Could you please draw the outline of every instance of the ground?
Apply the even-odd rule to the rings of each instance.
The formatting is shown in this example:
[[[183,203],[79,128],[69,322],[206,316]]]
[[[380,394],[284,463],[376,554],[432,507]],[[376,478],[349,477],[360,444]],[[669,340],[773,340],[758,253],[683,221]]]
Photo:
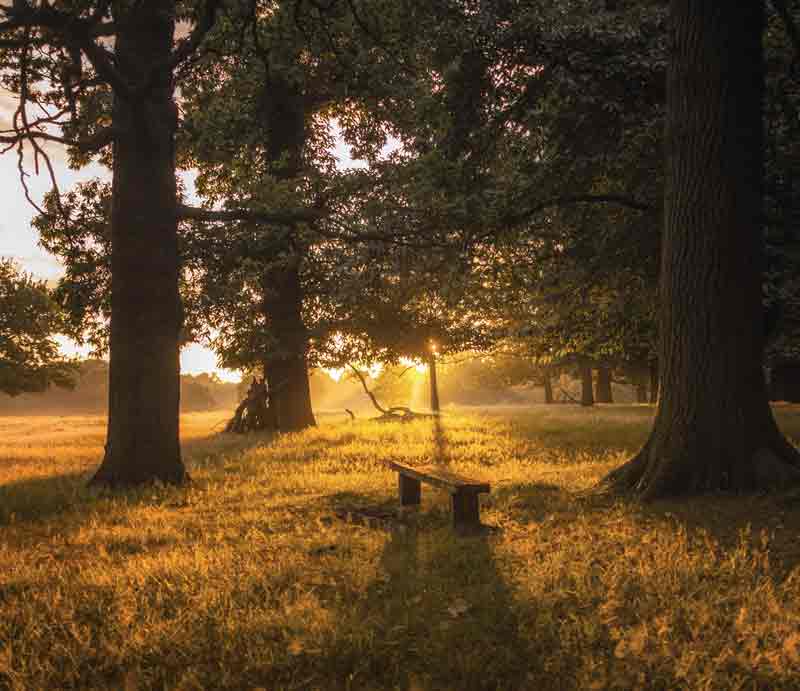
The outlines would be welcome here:
[[[642,506],[586,492],[645,440],[652,410],[645,406],[602,406],[588,411],[568,406],[535,406],[526,410],[448,411],[440,422],[388,423],[350,422],[343,416],[321,416],[319,428],[277,439],[219,434],[230,412],[184,415],[184,449],[194,483],[186,489],[156,487],[116,495],[85,489],[85,481],[101,457],[105,421],[90,417],[0,417],[0,689],[112,688],[137,689],[675,689],[796,689],[800,657],[800,506],[788,496],[720,496]],[[395,533],[352,525],[334,517],[342,507],[396,507],[396,478],[382,463],[391,458],[413,463],[448,460],[455,469],[492,483],[492,494],[483,502],[482,520],[498,529],[480,538],[457,538],[450,529],[446,495],[425,486],[417,531]],[[800,436],[800,407],[779,407],[780,426],[796,441]]]

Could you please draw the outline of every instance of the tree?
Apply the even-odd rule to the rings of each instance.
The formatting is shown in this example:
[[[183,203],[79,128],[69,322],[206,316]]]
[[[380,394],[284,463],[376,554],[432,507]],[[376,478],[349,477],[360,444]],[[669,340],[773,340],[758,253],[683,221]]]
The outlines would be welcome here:
[[[280,431],[293,432],[314,424],[307,370],[327,339],[320,331],[320,306],[309,293],[319,281],[312,273],[319,265],[312,256],[321,239],[314,225],[302,228],[288,222],[281,225],[260,222],[256,214],[268,199],[298,199],[310,204],[336,177],[328,120],[340,110],[359,110],[358,99],[368,92],[373,98],[379,82],[371,74],[380,68],[381,53],[365,49],[355,4],[337,1],[324,5],[295,1],[273,4],[270,12],[251,13],[245,1],[243,14],[225,31],[216,32],[214,49],[227,57],[221,64],[199,64],[194,71],[194,81],[183,92],[191,107],[185,156],[199,169],[198,187],[206,202],[248,208],[256,213],[244,222],[227,223],[224,240],[209,254],[207,242],[193,243],[201,286],[197,292],[197,317],[212,325],[219,335],[212,338],[223,360],[248,367],[261,366],[269,384],[270,402]],[[374,126],[366,126],[367,139],[385,141],[385,133]]]
[[[72,165],[80,166],[96,153],[113,171],[110,217],[110,374],[108,433],[103,461],[91,483],[112,486],[136,484],[156,480],[177,484],[187,480],[179,445],[179,348],[183,323],[183,310],[178,288],[180,269],[177,228],[179,218],[202,216],[206,212],[178,205],[175,171],[175,136],[180,120],[174,95],[176,80],[215,23],[223,0],[144,2],[98,0],[78,3],[38,3],[22,0],[0,9],[2,41],[3,85],[20,98],[12,132],[0,140],[21,152],[26,145],[33,147],[36,161],[43,158],[53,174],[42,140],[68,145]],[[41,214],[45,225],[82,223],[63,206],[54,178],[54,191]],[[190,33],[178,42],[173,39],[178,18],[194,24]],[[35,104],[46,114],[31,121],[27,110]]]
[[[407,216],[430,222],[431,206],[410,203],[402,187],[412,176],[404,160],[378,161],[378,153],[386,139],[384,103],[403,95],[410,82],[397,77],[397,67],[386,62],[397,57],[374,31],[397,31],[399,3],[385,3],[374,17],[353,2],[335,2],[322,5],[288,1],[250,25],[252,39],[236,44],[236,58],[224,63],[226,79],[219,79],[219,65],[199,66],[196,79],[183,95],[196,104],[187,151],[201,171],[197,185],[207,202],[248,207],[256,212],[245,224],[229,224],[221,241],[195,235],[198,273],[197,316],[215,329],[214,344],[228,365],[263,366],[282,432],[313,424],[306,367],[325,360],[325,364],[342,366],[348,362],[396,362],[399,357],[428,357],[426,341],[448,331],[446,349],[454,347],[456,329],[443,328],[453,301],[443,300],[436,285],[447,281],[428,278],[428,268],[441,275],[453,272],[436,252],[411,251],[394,232],[408,232]],[[326,201],[326,215],[305,227],[258,223],[257,208],[272,196],[308,198],[321,192]],[[375,166],[369,171],[346,174],[336,171],[329,151],[332,139],[326,119],[336,115],[345,138]],[[453,232],[447,226],[436,229],[440,236]]]
[[[44,283],[34,281],[30,276],[20,272],[17,266],[10,260],[0,260],[0,392],[14,396],[27,392],[43,392],[51,385],[71,388],[74,384],[76,372],[75,364],[61,357],[57,343],[53,340],[53,336],[63,329],[63,318]]]
[[[600,403],[613,403],[612,381],[613,380],[611,368],[607,365],[601,363],[597,368],[597,376],[595,396],[595,400]]]
[[[140,100],[120,89],[114,90],[112,118],[120,130],[114,141],[111,222],[111,294],[109,420],[105,456],[91,483],[112,486],[139,483],[156,479],[180,485],[187,477],[181,458],[179,435],[179,341],[182,318],[178,287],[177,200],[174,139],[177,117],[173,94],[174,80],[171,65],[176,3],[142,4],[115,18],[121,27],[116,35],[115,54],[127,84],[154,82]]]
[[[764,340],[762,289],[764,250],[762,223],[764,160],[763,118],[764,72],[762,37],[765,3],[696,2],[671,0],[672,42],[667,85],[667,158],[660,305],[660,353],[662,391],[653,430],[641,452],[606,478],[617,489],[632,491],[646,499],[711,490],[747,490],[771,488],[800,480],[800,455],[780,433],[768,404],[762,365]]]

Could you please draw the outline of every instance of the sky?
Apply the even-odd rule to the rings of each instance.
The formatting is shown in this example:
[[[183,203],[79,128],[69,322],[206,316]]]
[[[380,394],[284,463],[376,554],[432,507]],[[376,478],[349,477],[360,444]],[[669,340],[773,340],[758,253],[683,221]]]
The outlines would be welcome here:
[[[56,258],[45,251],[38,244],[38,233],[31,226],[31,221],[36,212],[26,199],[21,185],[16,151],[12,150],[0,156],[0,256],[16,260],[24,270],[41,279],[56,281],[63,273],[63,267]],[[60,188],[63,192],[77,183],[97,177],[110,180],[110,171],[99,164],[93,164],[76,171],[69,169],[62,148],[53,144],[48,149]],[[216,366],[216,357],[213,352],[199,344],[190,344],[183,349],[181,355],[181,371],[186,374],[198,374],[202,372],[216,372],[220,378],[229,381],[240,381],[239,372],[221,369]],[[30,176],[27,181],[33,200],[39,203],[51,186],[50,179],[43,164],[38,177],[34,173],[33,161],[26,157],[25,167]],[[7,94],[0,92],[0,128],[7,129],[15,106]],[[334,153],[339,161],[339,166],[345,168],[363,164],[351,158],[349,149],[338,137]],[[59,343],[63,352],[68,355],[86,356],[88,352],[67,339],[59,338]],[[183,176],[189,199],[194,197],[193,172],[188,170]]]

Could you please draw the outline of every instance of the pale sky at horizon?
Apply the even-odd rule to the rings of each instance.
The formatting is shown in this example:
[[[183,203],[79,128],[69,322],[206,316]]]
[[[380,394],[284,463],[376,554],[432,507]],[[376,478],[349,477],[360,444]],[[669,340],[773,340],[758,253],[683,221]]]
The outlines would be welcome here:
[[[24,270],[38,278],[50,281],[56,280],[62,275],[64,270],[58,259],[41,248],[37,231],[30,225],[36,212],[26,199],[20,182],[16,150],[12,150],[0,157],[0,256],[16,260]],[[61,191],[66,191],[77,183],[97,177],[111,181],[111,174],[108,169],[94,162],[78,171],[69,170],[62,147],[54,145],[47,147]],[[181,373],[196,374],[203,372],[215,372],[223,379],[230,381],[239,381],[240,373],[221,369],[216,366],[216,356],[212,351],[199,344],[190,344],[183,349],[181,355]],[[51,187],[50,179],[44,164],[40,164],[40,174],[36,177],[32,159],[26,155],[26,171],[30,173],[27,183],[33,198],[38,204]],[[349,148],[338,138],[334,152],[341,168],[354,167],[364,164],[351,158]],[[14,107],[7,99],[0,96],[0,128],[7,128]],[[62,351],[70,355],[85,356],[89,350],[79,348],[67,339],[59,338]],[[194,199],[194,175],[189,171],[181,174],[184,180],[189,199]]]

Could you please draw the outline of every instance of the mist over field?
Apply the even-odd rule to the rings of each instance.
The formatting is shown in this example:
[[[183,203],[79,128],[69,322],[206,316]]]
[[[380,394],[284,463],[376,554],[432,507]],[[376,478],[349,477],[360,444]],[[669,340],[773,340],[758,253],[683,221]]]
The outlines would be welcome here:
[[[540,370],[521,358],[491,357],[468,353],[454,356],[452,363],[439,363],[438,387],[444,406],[525,406],[546,402],[545,390],[537,380],[542,375]],[[0,393],[0,415],[17,415],[34,414],[67,415],[106,412],[108,401],[108,363],[103,360],[82,360],[74,388],[49,387],[46,391],[12,396]],[[428,410],[430,403],[430,386],[427,368],[412,363],[385,367],[369,376],[369,387],[382,404],[407,406],[413,409]],[[310,393],[314,410],[325,412],[342,412],[347,408],[364,416],[378,414],[358,379],[351,373],[316,369],[309,372]],[[245,374],[241,383],[224,382],[213,374],[181,375],[181,411],[188,412],[219,410],[232,412],[245,394],[253,375]],[[572,403],[580,400],[582,386],[574,369],[571,374],[566,371],[553,380],[555,402]],[[612,401],[620,403],[636,402],[636,388],[629,378],[612,384]]]

